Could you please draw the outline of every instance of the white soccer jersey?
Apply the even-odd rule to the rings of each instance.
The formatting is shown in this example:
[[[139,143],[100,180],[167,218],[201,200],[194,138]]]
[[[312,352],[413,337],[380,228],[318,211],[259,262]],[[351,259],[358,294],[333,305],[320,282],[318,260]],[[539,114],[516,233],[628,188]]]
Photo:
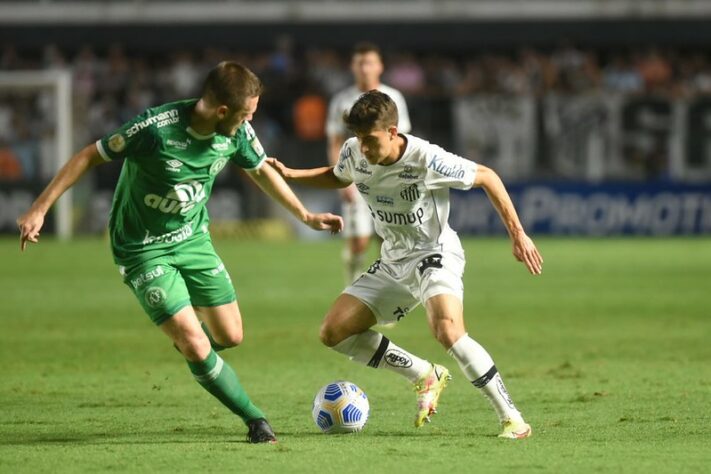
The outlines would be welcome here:
[[[466,190],[472,187],[477,168],[476,163],[446,151],[438,146],[411,135],[403,135],[407,142],[404,154],[398,161],[390,165],[371,165],[361,152],[357,138],[350,138],[343,145],[338,162],[334,170],[335,175],[344,182],[353,182],[369,206],[377,234],[384,240],[381,250],[381,258],[385,261],[398,261],[420,251],[461,251],[461,244],[457,235],[448,225],[449,207],[449,188]]]
[[[328,117],[326,127],[326,131],[329,136],[337,135],[346,136],[351,136],[343,121],[343,114],[348,111],[364,92],[354,85],[334,95],[329,105]],[[386,94],[394,101],[397,107],[399,116],[398,127],[399,132],[404,133],[410,132],[411,126],[407,106],[404,97],[398,90],[383,84],[376,89]]]

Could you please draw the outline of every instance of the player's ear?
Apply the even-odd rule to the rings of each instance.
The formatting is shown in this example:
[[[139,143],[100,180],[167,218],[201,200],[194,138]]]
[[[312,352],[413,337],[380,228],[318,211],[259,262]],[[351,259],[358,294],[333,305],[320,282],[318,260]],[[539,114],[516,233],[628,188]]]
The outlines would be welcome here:
[[[392,140],[396,138],[398,134],[398,130],[396,126],[390,126],[389,128],[388,126],[389,137],[390,135],[390,140]]]
[[[216,112],[217,117],[221,120],[225,118],[230,112],[229,107],[225,105],[221,105],[217,107]]]

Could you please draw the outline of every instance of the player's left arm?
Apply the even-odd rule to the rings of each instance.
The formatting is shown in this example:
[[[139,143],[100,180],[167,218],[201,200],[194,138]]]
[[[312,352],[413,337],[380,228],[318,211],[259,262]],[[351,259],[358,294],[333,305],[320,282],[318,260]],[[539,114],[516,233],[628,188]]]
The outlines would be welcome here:
[[[513,243],[513,253],[516,259],[524,263],[532,275],[538,275],[542,273],[543,259],[532,240],[527,236],[519,219],[510,197],[501,179],[491,168],[478,164],[474,180],[473,187],[482,187],[501,218]]]
[[[264,164],[256,169],[248,170],[247,174],[265,193],[278,202],[302,222],[316,230],[329,230],[333,233],[337,233],[341,231],[343,227],[343,222],[341,217],[330,213],[312,213],[307,210],[278,172],[269,165]]]

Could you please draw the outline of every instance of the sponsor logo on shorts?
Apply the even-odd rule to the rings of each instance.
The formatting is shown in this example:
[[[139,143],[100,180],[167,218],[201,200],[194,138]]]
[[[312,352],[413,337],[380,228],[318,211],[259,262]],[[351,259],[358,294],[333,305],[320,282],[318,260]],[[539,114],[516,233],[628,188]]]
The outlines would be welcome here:
[[[420,193],[417,184],[412,184],[405,187],[400,193],[400,197],[405,200],[411,202],[413,202],[420,198]]]
[[[159,287],[151,287],[146,290],[144,298],[146,303],[149,307],[156,308],[160,307],[166,302],[167,296],[165,290]]]
[[[402,225],[422,225],[424,214],[424,208],[418,208],[415,212],[403,213],[392,212],[381,210],[374,211],[371,207],[371,214],[374,219],[387,224]]]
[[[411,367],[413,363],[410,357],[401,351],[396,349],[390,349],[384,354],[384,359],[388,365],[395,367],[406,368]]]
[[[408,307],[403,308],[399,306],[393,311],[393,313],[392,314],[397,317],[397,321],[398,321],[405,317],[410,310],[410,308]]]
[[[114,134],[109,138],[108,142],[108,146],[111,151],[118,153],[124,150],[126,145],[126,141],[122,134]]]
[[[443,258],[441,254],[434,254],[426,257],[417,264],[417,268],[421,276],[428,268],[443,268],[442,259]]]
[[[398,177],[402,179],[419,179],[419,175],[414,173],[413,167],[410,165],[406,165],[401,173],[398,174]]]
[[[209,169],[209,174],[210,176],[214,176],[218,174],[225,166],[228,160],[222,157],[217,159],[217,160],[213,162]]]
[[[165,275],[165,272],[162,266],[158,266],[144,273],[139,275],[135,278],[131,279],[131,284],[134,289],[138,289],[147,283],[161,276]]]
[[[370,194],[369,193],[370,187],[362,183],[357,183],[356,186],[360,193],[366,195]]]
[[[218,151],[228,151],[229,147],[229,144],[226,142],[222,142],[224,143],[214,143],[210,146],[215,150]]]

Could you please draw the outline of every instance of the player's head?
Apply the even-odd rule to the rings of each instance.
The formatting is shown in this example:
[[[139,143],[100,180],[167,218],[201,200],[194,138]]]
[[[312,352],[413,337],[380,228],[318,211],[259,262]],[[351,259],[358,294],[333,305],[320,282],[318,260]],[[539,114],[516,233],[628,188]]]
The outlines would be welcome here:
[[[374,44],[366,42],[361,42],[356,45],[353,50],[351,62],[351,70],[357,85],[362,90],[368,90],[376,88],[380,83],[380,78],[384,68],[380,49]]]
[[[257,106],[259,97],[263,89],[262,83],[256,75],[247,68],[235,62],[229,61],[223,61],[209,72],[203,85],[202,98],[215,113],[217,120],[215,131],[220,134],[228,136],[233,136],[241,126],[245,120],[251,120]]]
[[[375,164],[380,162],[390,154],[393,148],[393,141],[397,136],[398,111],[395,103],[388,95],[377,90],[372,90],[363,94],[343,117],[346,125],[355,135],[359,142],[362,152],[370,163]]]

